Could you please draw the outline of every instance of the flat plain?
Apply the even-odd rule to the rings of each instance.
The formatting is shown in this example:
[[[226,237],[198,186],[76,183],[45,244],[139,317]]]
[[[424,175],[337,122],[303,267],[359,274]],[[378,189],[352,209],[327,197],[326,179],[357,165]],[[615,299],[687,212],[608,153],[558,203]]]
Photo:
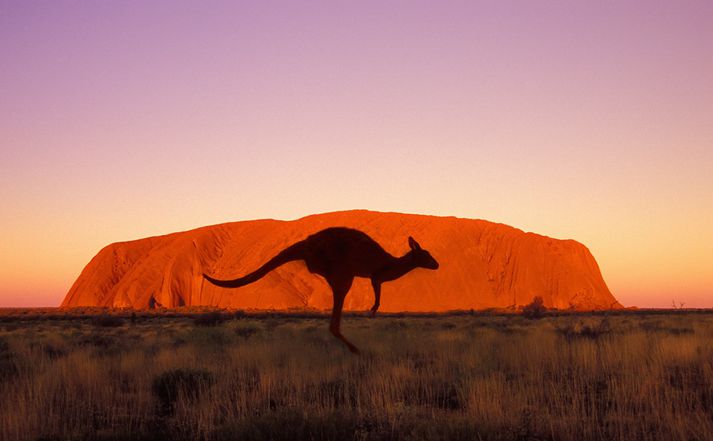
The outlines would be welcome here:
[[[560,313],[532,319],[521,315],[468,312],[449,314],[387,314],[371,319],[359,314],[348,314],[343,321],[343,333],[363,351],[356,357],[328,333],[328,316],[317,313],[258,313],[182,310],[147,312],[45,309],[0,311],[0,440],[296,440],[713,440],[713,311],[617,311],[605,313]]]

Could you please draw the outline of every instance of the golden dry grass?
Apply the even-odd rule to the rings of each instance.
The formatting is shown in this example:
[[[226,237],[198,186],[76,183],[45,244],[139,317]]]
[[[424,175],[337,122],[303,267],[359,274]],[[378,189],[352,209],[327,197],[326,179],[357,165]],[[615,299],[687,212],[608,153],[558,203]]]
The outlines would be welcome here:
[[[362,356],[352,356],[327,331],[327,319],[311,316],[222,316],[231,320],[196,320],[188,314],[123,316],[119,318],[42,314],[38,316],[10,314],[0,320],[0,440],[121,440],[202,439],[209,440],[366,439],[599,440],[713,440],[713,314],[673,314],[565,315],[532,320],[519,316],[455,315],[364,318],[351,315],[344,320],[343,332],[363,350]]]

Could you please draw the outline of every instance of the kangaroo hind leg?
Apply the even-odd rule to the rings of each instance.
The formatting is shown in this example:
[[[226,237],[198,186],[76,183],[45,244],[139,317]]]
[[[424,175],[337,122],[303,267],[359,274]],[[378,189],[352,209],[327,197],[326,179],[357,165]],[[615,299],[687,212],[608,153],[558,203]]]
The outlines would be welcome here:
[[[331,276],[327,280],[333,292],[333,310],[329,330],[334,336],[345,344],[352,353],[358,354],[359,350],[341,334],[340,326],[341,322],[341,317],[345,298],[352,284],[353,280],[353,276]]]
[[[372,278],[371,281],[374,292],[375,297],[375,301],[373,306],[370,311],[370,315],[372,318],[375,317],[377,311],[380,305],[381,289],[381,282],[374,278]]]

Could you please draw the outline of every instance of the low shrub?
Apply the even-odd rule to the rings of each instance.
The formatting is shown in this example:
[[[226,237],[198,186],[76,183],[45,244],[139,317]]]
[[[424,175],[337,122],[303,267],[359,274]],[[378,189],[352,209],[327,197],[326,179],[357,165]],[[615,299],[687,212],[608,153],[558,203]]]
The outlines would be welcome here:
[[[124,319],[120,317],[107,314],[103,314],[98,316],[93,319],[93,325],[101,327],[118,327],[124,325]]]
[[[604,319],[595,324],[587,324],[580,322],[576,324],[571,324],[555,328],[556,332],[568,339],[581,338],[585,338],[594,340],[604,336],[608,335],[612,332],[610,324],[607,319]]]
[[[236,335],[245,339],[249,338],[253,335],[258,332],[258,327],[257,327],[253,325],[248,325],[244,326],[240,326],[236,327],[234,331]]]
[[[190,401],[194,401],[198,399],[202,393],[212,385],[215,381],[213,375],[209,372],[205,370],[195,369],[186,369],[180,368],[167,371],[161,374],[154,379],[152,386],[152,391],[160,403],[159,414],[172,414],[175,410],[175,404],[179,396]]]
[[[8,379],[14,376],[18,373],[18,368],[8,344],[4,339],[0,339],[0,382],[4,380]]]
[[[530,304],[527,305],[522,308],[522,315],[527,318],[532,319],[538,319],[543,317],[548,309],[544,305],[543,299],[539,296],[535,296]]]
[[[225,320],[221,313],[217,311],[205,313],[199,315],[194,318],[194,324],[197,326],[216,326],[220,324]]]

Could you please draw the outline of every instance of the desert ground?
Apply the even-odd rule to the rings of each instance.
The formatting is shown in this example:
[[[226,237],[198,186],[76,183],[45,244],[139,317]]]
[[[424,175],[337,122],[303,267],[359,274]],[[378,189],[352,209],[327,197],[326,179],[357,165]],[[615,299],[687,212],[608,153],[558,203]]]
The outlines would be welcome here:
[[[318,313],[263,313],[181,310],[154,312],[43,309],[0,311],[0,439],[5,440],[422,440],[713,440],[713,311],[613,311],[605,313],[561,313],[532,318],[517,314],[467,312],[448,314],[386,314],[370,319],[361,314],[346,314],[342,332],[363,351],[356,357],[328,333],[328,317]]]

